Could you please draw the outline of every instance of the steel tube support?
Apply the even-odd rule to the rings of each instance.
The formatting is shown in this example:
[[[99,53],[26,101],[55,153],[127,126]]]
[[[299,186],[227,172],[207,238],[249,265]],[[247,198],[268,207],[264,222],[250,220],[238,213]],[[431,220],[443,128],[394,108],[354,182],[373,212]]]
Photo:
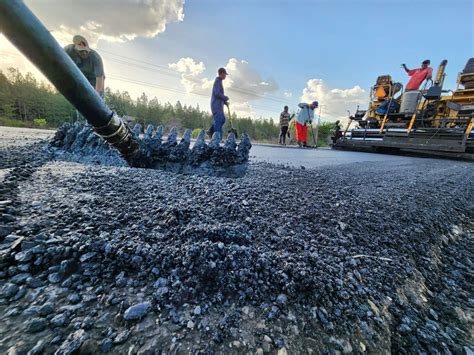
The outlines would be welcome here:
[[[131,165],[136,165],[136,157],[139,153],[139,144],[134,138],[130,130],[124,123],[121,118],[114,114],[97,93],[63,49],[39,20],[21,0],[0,0],[0,31],[38,68],[67,100],[81,113],[94,128],[96,132],[118,150]]]

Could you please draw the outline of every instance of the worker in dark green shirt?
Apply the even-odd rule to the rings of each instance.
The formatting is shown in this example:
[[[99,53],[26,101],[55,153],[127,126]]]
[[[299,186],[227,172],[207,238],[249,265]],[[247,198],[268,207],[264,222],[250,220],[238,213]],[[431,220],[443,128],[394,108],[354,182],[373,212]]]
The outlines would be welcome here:
[[[105,77],[102,60],[99,54],[90,48],[87,41],[83,36],[77,35],[73,37],[73,43],[66,46],[64,50],[78,67],[90,83],[102,98],[104,97],[104,85]]]

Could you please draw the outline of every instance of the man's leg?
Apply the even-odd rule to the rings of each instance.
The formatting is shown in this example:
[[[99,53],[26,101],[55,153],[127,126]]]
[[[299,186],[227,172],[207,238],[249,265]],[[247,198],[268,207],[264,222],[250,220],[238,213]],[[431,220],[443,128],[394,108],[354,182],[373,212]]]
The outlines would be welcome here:
[[[307,127],[306,125],[302,125],[302,136],[303,146],[306,147],[307,145]]]
[[[222,129],[225,122],[225,116],[223,112],[219,112],[215,114],[214,115],[214,133],[218,133],[220,138],[221,141],[223,137]]]
[[[208,135],[210,139],[211,139],[214,132],[214,119],[213,117],[213,122],[212,122],[210,127],[207,132]]]
[[[282,129],[282,133],[281,131],[282,137],[282,144],[286,145],[286,137],[288,129],[288,126],[284,126],[280,129]]]
[[[298,122],[297,121],[295,125],[296,129],[296,139],[298,146],[301,146],[302,144],[302,131],[303,125],[302,125]]]

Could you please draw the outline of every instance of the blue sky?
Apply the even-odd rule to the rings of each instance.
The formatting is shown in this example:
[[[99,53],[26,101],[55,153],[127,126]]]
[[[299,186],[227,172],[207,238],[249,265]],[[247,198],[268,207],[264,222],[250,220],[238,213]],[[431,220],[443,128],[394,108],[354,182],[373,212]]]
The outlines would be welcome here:
[[[151,97],[156,96],[162,101],[181,99],[182,103],[197,104],[206,109],[209,104],[207,94],[218,67],[229,65],[231,57],[235,60],[227,83],[228,94],[237,112],[255,116],[276,117],[286,102],[292,109],[301,100],[317,99],[321,102],[323,119],[335,119],[346,114],[347,109],[355,109],[356,104],[366,105],[370,88],[379,74],[391,74],[395,81],[406,83],[407,77],[399,64],[406,63],[409,68],[416,68],[422,60],[429,58],[435,71],[441,59],[448,59],[446,88],[454,88],[457,74],[464,66],[468,58],[474,57],[474,0],[433,1],[415,0],[410,1],[378,0],[349,1],[341,0],[326,1],[188,0],[182,6],[182,0],[167,0],[175,6],[162,13],[166,29],[154,35],[147,34],[144,28],[139,28],[143,15],[133,18],[138,11],[132,1],[118,1],[111,11],[119,10],[117,25],[129,28],[128,39],[115,31],[112,24],[106,23],[90,34],[97,39],[90,44],[103,55],[108,77],[106,83],[115,89],[128,90],[134,98],[144,91]],[[67,38],[64,27],[79,31],[78,20],[52,14],[47,6],[75,6],[74,13],[80,12],[81,3],[88,6],[86,13],[97,4],[88,0],[78,1],[73,5],[72,0],[26,1],[39,17],[50,26],[59,40]],[[183,66],[181,71],[169,68],[170,64],[179,62],[181,58],[190,58],[195,63],[202,63],[202,67]],[[173,18],[173,11],[181,6],[185,18]],[[153,16],[162,14],[154,9]],[[159,25],[150,20],[150,26]],[[151,67],[143,62],[155,65]]]

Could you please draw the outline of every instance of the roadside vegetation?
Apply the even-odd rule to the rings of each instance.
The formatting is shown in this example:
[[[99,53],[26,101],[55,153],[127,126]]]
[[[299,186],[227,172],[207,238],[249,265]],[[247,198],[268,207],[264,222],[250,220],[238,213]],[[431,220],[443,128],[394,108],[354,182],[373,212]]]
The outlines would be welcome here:
[[[74,122],[76,115],[76,111],[63,96],[56,91],[50,84],[36,80],[31,73],[24,74],[15,68],[10,68],[5,72],[0,71],[0,126],[43,128],[55,128],[66,122]],[[186,128],[192,128],[194,136],[202,128],[209,129],[212,119],[211,115],[198,106],[183,105],[179,100],[174,104],[161,102],[155,97],[150,99],[144,92],[139,98],[133,99],[127,91],[114,91],[108,87],[105,95],[107,104],[121,116],[125,116],[133,123],[139,123],[144,127],[149,124],[162,125],[167,129],[176,126],[181,132]],[[226,123],[229,129],[231,124],[240,133],[247,132],[254,141],[272,143],[278,142],[279,131],[278,118],[266,118],[252,119],[248,117],[239,117],[233,112],[231,120]],[[322,146],[327,145],[331,132],[334,127],[334,123],[324,122],[319,126],[318,145]],[[311,130],[309,130],[308,144],[313,144],[313,138]],[[290,130],[294,136],[294,130]]]

